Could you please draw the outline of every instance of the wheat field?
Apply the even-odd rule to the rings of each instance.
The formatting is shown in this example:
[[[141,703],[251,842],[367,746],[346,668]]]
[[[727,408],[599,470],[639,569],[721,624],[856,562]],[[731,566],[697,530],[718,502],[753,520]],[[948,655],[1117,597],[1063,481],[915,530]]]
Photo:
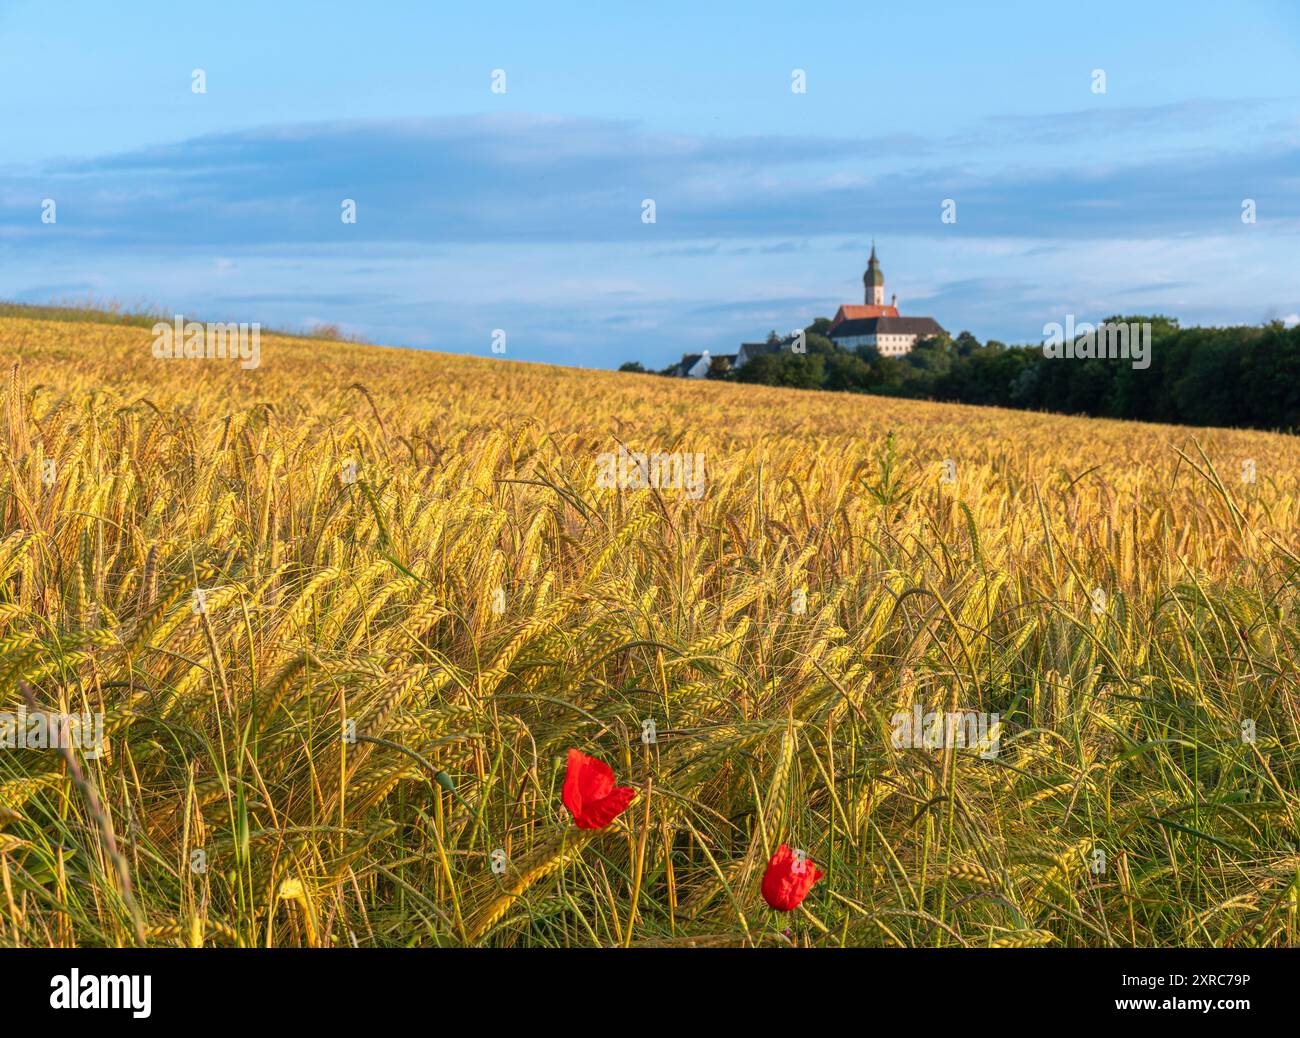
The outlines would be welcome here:
[[[0,749],[0,944],[16,946],[1059,946],[1292,946],[1300,935],[1299,467],[1294,438],[1277,434],[1167,427],[603,372],[265,336],[256,371],[225,360],[155,360],[145,327],[0,319],[5,395],[0,440],[0,707],[103,714],[104,752],[94,759],[42,749]],[[570,746],[605,760],[639,796],[608,830],[575,829],[559,797]],[[701,453],[707,466],[704,495],[598,486],[599,456],[627,450]],[[998,750],[895,745],[892,718],[915,709],[998,714]],[[781,842],[804,849],[825,874],[796,912],[774,913],[758,895],[764,863]]]

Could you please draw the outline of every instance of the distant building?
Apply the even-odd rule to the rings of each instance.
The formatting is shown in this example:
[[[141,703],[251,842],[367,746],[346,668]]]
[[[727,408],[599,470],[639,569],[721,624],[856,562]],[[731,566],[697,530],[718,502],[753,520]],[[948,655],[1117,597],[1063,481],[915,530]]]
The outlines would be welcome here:
[[[743,343],[736,355],[734,367],[740,368],[757,357],[779,352],[783,349],[790,349],[796,336],[791,335],[783,338],[774,339],[759,343]]]
[[[842,305],[826,331],[827,337],[839,347],[848,351],[860,346],[874,347],[882,357],[895,357],[910,353],[918,340],[944,334],[944,329],[931,317],[904,317],[899,314],[896,295],[886,304],[884,300],[884,279],[873,242],[867,268],[864,274],[864,303],[860,305]],[[781,338],[774,337],[765,342],[742,344],[736,354],[711,356],[707,350],[701,353],[684,355],[682,361],[668,372],[676,377],[701,378],[708,376],[713,360],[726,361],[731,369],[740,369],[758,357],[794,349],[800,332]],[[799,353],[805,349],[800,343]]]
[[[827,337],[844,349],[866,346],[876,347],[881,356],[899,356],[908,353],[919,339],[941,334],[945,331],[932,317],[903,317],[898,314],[896,295],[889,304],[884,304],[884,279],[873,243],[864,280],[864,305],[845,305],[840,307],[827,332]]]
[[[707,350],[700,354],[685,354],[679,364],[671,371],[675,377],[692,378],[703,378],[707,375],[710,365],[710,358]]]
[[[828,332],[829,338],[844,349],[851,349],[861,346],[874,346],[881,356],[899,356],[909,353],[918,340],[941,334],[945,330],[930,317],[890,317],[886,316],[861,318],[842,317],[837,313],[837,319]]]
[[[726,354],[712,355],[706,350],[699,354],[684,354],[682,361],[671,369],[670,374],[676,377],[699,379],[706,377],[715,361],[720,362],[726,367],[735,367],[737,359],[737,354]]]

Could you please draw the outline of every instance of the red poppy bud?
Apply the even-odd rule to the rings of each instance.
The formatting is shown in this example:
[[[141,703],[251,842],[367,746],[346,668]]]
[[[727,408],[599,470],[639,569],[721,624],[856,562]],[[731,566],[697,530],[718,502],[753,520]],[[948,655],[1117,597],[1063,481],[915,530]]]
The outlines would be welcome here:
[[[577,826],[586,829],[603,829],[628,807],[636,794],[635,788],[615,786],[613,769],[602,761],[571,748],[568,752],[567,770],[562,793],[563,802],[572,815]]]
[[[797,856],[788,845],[782,843],[770,860],[763,878],[761,888],[764,899],[774,909],[787,912],[792,911],[800,905],[815,882],[824,874],[816,868],[813,862],[802,855]]]

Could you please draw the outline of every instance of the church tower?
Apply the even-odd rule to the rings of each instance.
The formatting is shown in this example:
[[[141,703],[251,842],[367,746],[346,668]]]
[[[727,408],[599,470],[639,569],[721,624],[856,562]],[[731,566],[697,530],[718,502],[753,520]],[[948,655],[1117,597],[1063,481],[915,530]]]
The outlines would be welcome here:
[[[868,305],[884,305],[884,280],[876,254],[874,240],[866,272],[863,277],[865,292],[864,302]]]

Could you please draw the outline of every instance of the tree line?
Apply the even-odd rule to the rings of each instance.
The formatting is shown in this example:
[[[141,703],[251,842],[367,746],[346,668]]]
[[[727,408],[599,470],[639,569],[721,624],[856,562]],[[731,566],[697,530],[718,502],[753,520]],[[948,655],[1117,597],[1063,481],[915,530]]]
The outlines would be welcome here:
[[[805,330],[804,353],[787,347],[754,359],[735,371],[717,357],[709,373],[709,378],[796,388],[855,392],[1155,422],[1293,431],[1300,429],[1300,326],[1288,328],[1279,320],[1258,326],[1180,328],[1176,319],[1158,316],[1111,316],[1104,324],[1150,324],[1149,366],[1139,367],[1122,358],[1048,356],[1042,345],[1010,346],[993,339],[982,343],[966,330],[953,338],[946,334],[920,340],[907,355],[885,358],[872,346],[843,349],[825,336],[831,322],[820,317]],[[619,370],[645,370],[633,362]]]

